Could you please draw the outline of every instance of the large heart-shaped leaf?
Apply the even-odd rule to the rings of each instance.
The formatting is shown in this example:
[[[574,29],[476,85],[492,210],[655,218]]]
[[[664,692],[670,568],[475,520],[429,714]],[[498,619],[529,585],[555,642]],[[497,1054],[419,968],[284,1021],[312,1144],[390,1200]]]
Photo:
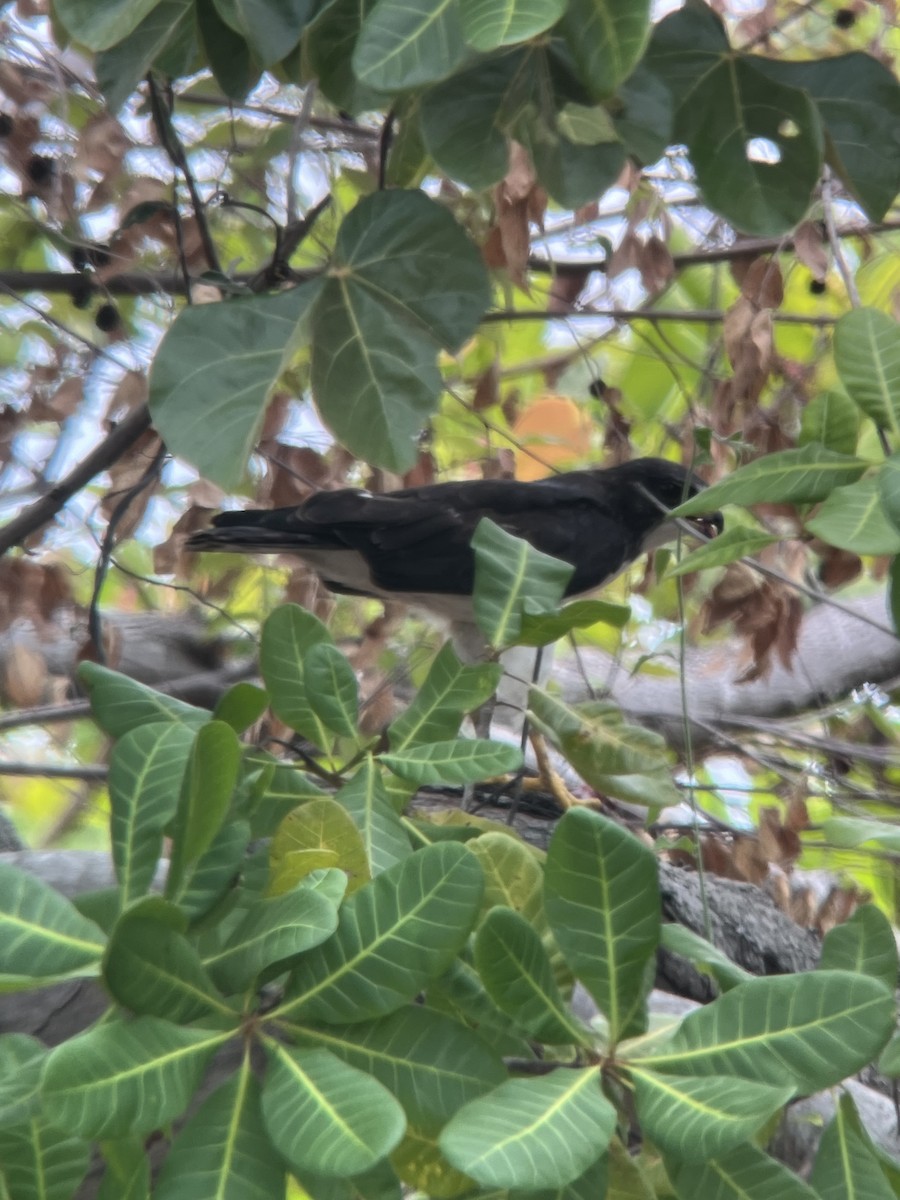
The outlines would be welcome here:
[[[687,144],[706,203],[746,232],[764,235],[788,231],[804,216],[822,167],[823,140],[819,117],[811,98],[799,88],[775,82],[757,67],[752,56],[733,53],[720,17],[704,5],[688,5],[657,24],[645,61],[671,89],[676,107],[674,136]]]
[[[448,211],[419,191],[381,191],[360,201],[340,227],[332,263],[313,317],[312,385],[323,420],[346,448],[373,463],[399,472],[410,468],[417,455],[416,438],[437,405],[442,383],[434,358],[439,347],[455,352],[476,327],[491,298],[487,275],[480,255]]]
[[[322,282],[317,280],[271,295],[241,297],[213,304],[190,306],[182,311],[162,341],[151,368],[149,403],[155,426],[172,452],[192,463],[204,475],[227,490],[240,484],[263,421],[266,405],[282,373],[305,334],[307,315],[320,290]]]

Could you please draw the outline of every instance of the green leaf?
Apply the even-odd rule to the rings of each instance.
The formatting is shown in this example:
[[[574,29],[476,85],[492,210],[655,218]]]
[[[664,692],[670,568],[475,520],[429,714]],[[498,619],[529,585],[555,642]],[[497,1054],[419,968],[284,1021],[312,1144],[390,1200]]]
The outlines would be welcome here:
[[[709,206],[746,232],[765,236],[788,231],[804,217],[822,166],[823,138],[817,110],[805,91],[779,83],[762,72],[753,56],[732,52],[721,18],[705,6],[692,4],[668,16],[656,26],[645,62],[670,87],[675,103],[675,138],[687,144],[701,190]]]
[[[121,907],[126,907],[147,892],[154,877],[162,849],[163,830],[175,812],[188,758],[196,735],[195,731],[182,724],[155,721],[132,728],[118,740],[111,754],[108,783],[111,810],[110,827],[113,860],[121,891]]]
[[[183,890],[179,895],[178,904],[190,921],[195,921],[206,915],[227,890],[233,886],[245,863],[250,837],[250,827],[246,821],[229,819],[216,835],[212,843],[193,868]]]
[[[477,1030],[482,1037],[488,1039],[494,1052],[515,1058],[530,1057],[533,1051],[526,1034],[511,1022],[508,1016],[500,1011],[489,997],[473,965],[459,957],[441,977],[428,986],[427,999],[429,1007],[451,1017],[455,1020]]]
[[[608,1020],[613,1042],[642,1031],[646,1026],[645,1000],[648,964],[652,964],[660,934],[660,909],[657,866],[653,853],[623,828],[587,809],[569,810],[556,826],[549,848],[545,870],[545,909],[553,934],[568,965],[589,991]]]
[[[834,1085],[869,1063],[885,1044],[894,1026],[894,995],[877,980],[843,971],[819,971],[791,976],[756,979],[743,983],[707,1006],[688,1015],[667,1044],[641,1058],[641,1066],[663,1071],[700,1076],[729,1075],[775,1084],[791,1083],[798,1094],[807,1094]]]
[[[392,753],[400,753],[413,744],[439,741],[455,737],[459,730],[464,715],[475,710],[493,695],[502,675],[500,664],[486,663],[467,666],[462,665],[448,640],[434,659],[425,680],[410,705],[389,727],[388,740]]]
[[[236,785],[242,749],[232,728],[220,721],[211,721],[198,731],[189,756],[174,823],[172,849],[166,887],[166,897],[172,899],[182,893],[191,866],[199,861],[208,849],[222,826]]]
[[[378,875],[408,856],[411,852],[409,840],[398,815],[391,804],[378,766],[371,755],[367,755],[354,775],[336,794],[335,799],[349,814],[361,836],[372,876]]]
[[[266,1127],[277,1150],[295,1171],[311,1171],[319,1175],[344,1177],[368,1170],[396,1146],[403,1134],[406,1124],[403,1110],[391,1094],[372,1077],[344,1063],[326,1050],[292,1050],[270,1041],[266,1045],[269,1063],[263,1087],[262,1106]]]
[[[480,905],[484,880],[477,859],[460,844],[448,843],[426,847],[385,872],[357,892],[341,908],[337,933],[321,946],[310,952],[289,981],[286,999],[278,1011],[283,1016],[334,1023],[355,1022],[390,1013],[413,998],[431,980],[447,969],[466,939]]]
[[[460,180],[475,190],[486,189],[503,178],[507,170],[509,158],[506,111],[515,109],[508,102],[517,86],[519,74],[515,68],[530,65],[524,53],[491,57],[431,88],[423,95],[420,113],[421,128],[426,150],[451,178]]]
[[[583,1044],[590,1041],[586,1031],[570,1015],[556,985],[552,964],[536,930],[517,913],[506,907],[495,907],[489,911],[477,933],[475,945],[475,965],[494,1003],[537,1040],[549,1044]]]
[[[99,5],[92,0],[54,0],[54,13],[75,41],[91,50],[98,51],[107,49],[126,38],[158,4],[160,0],[107,0]]]
[[[346,1027],[334,1026],[295,1031],[306,1042],[323,1046],[351,1065],[374,1077],[394,1095],[417,1128],[427,1133],[437,1133],[461,1106],[482,1095],[505,1080],[508,1074],[500,1058],[476,1032],[440,1013],[420,1005],[408,1005],[383,1018]]]
[[[498,648],[515,643],[520,635],[525,601],[531,601],[531,614],[554,608],[560,601],[574,570],[572,566],[537,550],[524,540],[512,535],[485,516],[478,523],[471,543],[475,556],[475,584],[473,598],[476,621],[492,647]]]
[[[449,212],[419,191],[380,191],[361,200],[341,224],[328,277],[313,314],[312,384],[320,415],[343,446],[372,463],[396,471],[406,471],[417,458],[417,436],[437,406],[442,384],[434,358],[438,347],[455,352],[474,331],[490,300],[489,280],[479,253]]]
[[[269,704],[269,697],[264,690],[247,681],[239,681],[228,689],[217,702],[212,719],[224,722],[231,727],[239,735],[244,732],[262,716]]]
[[[236,298],[211,304],[189,306],[183,309],[162,340],[151,367],[149,404],[155,426],[173,453],[193,464],[202,474],[228,491],[239,486],[260,430],[266,406],[278,381],[305,334],[307,314],[320,292],[321,283],[317,280],[275,294]]]
[[[526,599],[523,607],[521,628],[517,640],[519,644],[529,646],[542,646],[556,641],[573,630],[586,628],[601,623],[620,630],[630,620],[631,610],[629,606],[615,604],[600,600],[578,600],[564,606],[556,612],[532,611],[532,602]]]
[[[673,923],[666,923],[661,926],[660,943],[661,948],[684,957],[700,971],[712,977],[721,989],[725,991],[752,978],[751,974],[733,962],[709,941],[683,926]]]
[[[250,1068],[249,1058],[244,1058],[240,1068],[229,1080],[210,1095],[180,1130],[164,1162],[153,1192],[154,1200],[195,1200],[203,1195],[219,1200],[270,1200],[284,1191],[284,1166],[275,1155],[262,1117],[259,1086]]]
[[[195,0],[196,21],[206,58],[218,85],[230,100],[243,101],[259,79],[261,72],[260,64],[254,59],[247,41],[222,20],[215,6],[215,0]]]
[[[144,19],[127,36],[96,55],[94,63],[97,80],[110,112],[115,114],[123,107],[153,64],[164,55],[175,55],[184,60],[184,69],[170,72],[174,74],[187,73],[190,60],[196,55],[196,33],[194,23],[194,8],[190,0],[156,0],[154,6]],[[97,5],[91,5],[92,11],[97,12]]]
[[[162,1017],[181,1025],[211,1012],[229,1012],[208,975],[195,948],[183,936],[184,918],[178,909],[156,897],[152,897],[122,915],[113,932],[104,957],[104,980],[113,998],[121,1005],[139,1014]]]
[[[613,115],[615,128],[630,156],[647,167],[661,158],[672,141],[673,107],[671,94],[664,82],[641,62],[618,90]]]
[[[804,446],[810,443],[819,443],[828,449],[842,454],[851,455],[855,453],[859,435],[860,413],[856,405],[845,392],[837,390],[830,390],[817,393],[804,408],[802,413],[799,445]]]
[[[643,1133],[665,1153],[671,1154],[680,1160],[700,1162],[719,1157],[752,1138],[763,1126],[793,1095],[791,1084],[780,1086],[732,1077],[712,1076],[697,1078],[668,1075],[632,1068],[637,1113]]]
[[[363,84],[382,92],[394,92],[437,81],[453,73],[470,54],[464,37],[459,0],[408,0],[407,4],[396,0],[379,0],[364,21],[353,55],[353,71]]]
[[[650,31],[650,4],[644,0],[570,0],[561,27],[576,63],[581,79],[595,97],[602,98],[610,96],[631,73],[642,56]]]
[[[8,1033],[0,1036],[0,1129],[8,1129],[29,1119],[39,1108],[39,1088],[45,1060],[49,1052],[46,1046],[30,1036],[14,1033]]]
[[[642,726],[627,725],[618,707],[603,700],[571,706],[533,686],[529,692],[529,713],[541,732],[545,733],[582,777],[599,792],[653,808],[680,803],[681,797],[673,782],[664,738]]]
[[[508,832],[488,832],[469,843],[469,849],[478,857],[485,875],[483,914],[499,904],[518,912],[535,928],[548,928],[542,906],[543,876],[540,860],[534,849]]]
[[[332,739],[312,707],[305,678],[305,660],[311,649],[317,644],[334,642],[324,623],[299,605],[285,604],[274,610],[265,621],[262,630],[260,650],[260,670],[271,698],[272,710],[278,717],[321,749],[326,749]]]
[[[891,925],[883,913],[872,903],[862,906],[846,921],[830,930],[824,938],[819,969],[855,971],[879,980],[892,989],[896,987],[900,970],[900,958]]]
[[[847,1197],[863,1197],[867,1200],[894,1200],[895,1195],[879,1164],[877,1152],[861,1122],[852,1097],[849,1093],[843,1092],[838,1101],[833,1119],[822,1135],[809,1181],[821,1200],[843,1200]]]
[[[785,1167],[751,1144],[745,1144],[716,1160],[705,1164],[687,1163],[674,1158],[666,1161],[666,1169],[680,1200],[691,1200],[701,1197],[705,1200],[775,1200],[818,1200],[817,1193]]]
[[[285,58],[297,43],[313,8],[313,0],[228,0],[215,0],[216,9],[222,20],[244,39],[264,67],[269,67]]]
[[[274,837],[270,847],[272,890],[279,893],[291,888],[312,870],[323,867],[340,868],[348,877],[348,892],[353,893],[370,878],[369,862],[362,836],[349,813],[334,798],[313,799],[286,816]]]
[[[309,648],[303,665],[305,682],[311,707],[323,724],[338,735],[354,739],[358,737],[357,728],[359,700],[357,679],[347,659],[332,643],[323,641],[315,644]]]
[[[778,541],[779,537],[758,529],[745,526],[734,526],[725,531],[710,542],[698,548],[671,565],[666,572],[666,578],[686,575],[699,570],[721,566],[755,554],[761,549]]]
[[[895,454],[885,460],[878,472],[876,477],[881,508],[887,519],[896,530],[900,530],[900,454]]]
[[[188,704],[153,690],[119,673],[86,660],[80,664],[77,671],[78,682],[87,690],[94,718],[103,730],[117,739],[136,727],[155,722],[178,723],[195,730],[210,720],[209,711]]]
[[[331,935],[337,927],[337,908],[323,892],[303,883],[279,896],[259,900],[251,904],[243,918],[229,935],[225,944],[218,952],[205,956],[204,965],[223,992],[229,995],[245,990],[266,969],[277,963],[283,971],[296,956],[318,945]]]
[[[293,763],[276,759],[270,754],[249,746],[245,751],[245,763],[248,768],[262,769],[268,774],[261,794],[254,802],[253,810],[250,815],[253,838],[271,836],[288,813],[310,799],[325,798],[328,794],[308,777]],[[273,773],[268,777],[269,769]]]
[[[521,1189],[559,1187],[575,1180],[600,1157],[613,1131],[616,1119],[615,1110],[602,1094],[597,1068],[574,1070],[558,1069],[541,1078],[512,1080],[462,1108],[448,1124],[440,1137],[440,1146],[450,1163],[484,1187]]]
[[[157,1129],[183,1112],[196,1089],[210,1057],[231,1034],[179,1027],[156,1017],[140,1017],[131,1021],[111,1020],[65,1042],[51,1052],[45,1071],[42,1088],[45,1115],[54,1125],[87,1138],[113,1138]]]
[[[15,1200],[70,1200],[84,1176],[90,1161],[90,1147],[82,1140],[61,1132],[35,1119],[28,1122],[0,1129],[0,1186],[3,1196]]]
[[[855,483],[835,489],[827,498],[814,516],[805,522],[806,529],[829,544],[859,554],[894,554],[900,551],[900,532],[888,518],[882,505],[878,475],[870,475]]]
[[[141,1138],[137,1136],[101,1143],[100,1150],[106,1167],[95,1200],[146,1200],[150,1193],[150,1163]]]
[[[805,91],[814,101],[827,136],[826,157],[856,197],[871,220],[880,221],[891,206],[900,188],[900,150],[900,88],[893,73],[873,55],[859,51],[806,61],[759,60],[761,70],[770,77]]]
[[[823,822],[822,831],[826,842],[840,848],[854,848],[869,842],[874,842],[879,848],[891,852],[900,851],[900,827],[891,823],[859,818],[838,818],[828,818]]]
[[[851,398],[863,412],[896,438],[900,435],[900,325],[887,314],[873,308],[855,308],[843,316],[835,325],[833,341],[835,363],[842,382]]]
[[[34,986],[37,980],[47,981],[60,976],[94,975],[105,946],[105,938],[97,926],[79,914],[70,902],[58,892],[26,873],[11,866],[0,864],[0,992],[16,986]]]
[[[375,0],[333,0],[322,7],[306,31],[304,42],[311,68],[323,93],[335,107],[354,114],[381,107],[388,98],[359,82],[352,68],[352,56],[363,21],[374,6]]]
[[[380,761],[397,775],[419,785],[460,784],[479,781],[505,772],[518,770],[522,763],[522,753],[518,747],[482,739],[460,739],[413,746],[401,754],[381,754]]]
[[[466,41],[477,50],[486,52],[527,40],[548,29],[556,22],[566,9],[565,0],[502,0],[501,4],[493,0],[459,0],[463,31]]]
[[[731,475],[681,504],[674,512],[679,516],[702,514],[729,504],[751,505],[757,503],[811,503],[823,500],[836,488],[855,482],[869,465],[862,459],[836,453],[817,444],[809,444],[800,448],[781,451],[766,455],[734,471]]]
[[[900,556],[895,556],[890,564],[888,596],[892,622],[895,632],[900,632]]]

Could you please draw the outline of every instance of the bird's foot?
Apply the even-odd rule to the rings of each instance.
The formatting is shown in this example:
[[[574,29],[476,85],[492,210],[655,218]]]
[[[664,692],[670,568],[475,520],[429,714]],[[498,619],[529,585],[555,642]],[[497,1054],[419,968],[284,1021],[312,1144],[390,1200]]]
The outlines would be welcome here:
[[[594,798],[581,799],[573,795],[563,779],[553,766],[543,736],[534,729],[530,729],[528,735],[534,752],[538,775],[536,779],[524,781],[524,787],[537,788],[550,793],[564,812],[573,807],[597,807],[600,803]]]

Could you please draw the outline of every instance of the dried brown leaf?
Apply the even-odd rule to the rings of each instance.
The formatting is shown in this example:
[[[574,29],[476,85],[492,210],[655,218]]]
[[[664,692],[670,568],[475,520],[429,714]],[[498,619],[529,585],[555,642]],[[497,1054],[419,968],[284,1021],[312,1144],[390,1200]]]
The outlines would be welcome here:
[[[756,309],[773,309],[780,307],[784,297],[784,286],[781,272],[776,259],[760,257],[750,263],[740,282],[742,296]]]
[[[91,117],[82,128],[76,147],[74,163],[75,176],[82,182],[95,175],[105,178],[118,173],[131,142],[123,126],[107,112],[101,111]]]
[[[166,540],[154,547],[153,554],[154,572],[161,575],[173,574],[183,578],[188,572],[189,568],[197,562],[197,557],[193,554],[184,554],[184,543],[189,535],[208,526],[213,508],[193,504],[178,518]]]
[[[71,599],[68,573],[56,563],[40,564],[24,558],[7,558],[0,559],[0,629],[6,629],[14,620],[22,619],[32,623],[39,631],[51,623],[58,610],[69,606]]]
[[[651,295],[657,295],[670,283],[675,273],[674,261],[666,244],[659,237],[651,236],[644,244],[640,254],[638,264],[643,285]]]
[[[37,393],[29,407],[29,417],[35,421],[52,421],[61,422],[71,416],[77,409],[83,397],[84,380],[80,377],[70,377],[62,382],[46,400]]]
[[[774,863],[783,868],[787,868],[793,865],[799,857],[802,848],[799,836],[795,830],[789,828],[782,822],[780,810],[775,805],[762,808],[759,820],[759,838],[761,851],[768,862]]]
[[[858,577],[862,571],[862,561],[860,557],[848,551],[829,546],[821,542],[813,542],[811,548],[821,556],[818,569],[818,577],[824,586],[834,589],[840,587]]]
[[[128,371],[123,376],[113,392],[107,411],[107,418],[117,421],[146,402],[148,394],[147,378],[143,373],[136,371]]]
[[[2,667],[2,690],[5,701],[11,705],[23,708],[32,707],[39,704],[44,700],[48,677],[47,663],[44,657],[38,650],[16,640],[10,648]]]
[[[550,287],[548,295],[548,310],[552,312],[567,312],[571,310],[587,285],[591,272],[585,268],[580,270],[568,270],[555,276]]]
[[[624,234],[619,244],[614,250],[607,263],[607,278],[613,279],[632,268],[639,268],[642,247],[640,239],[633,232],[629,231]]]
[[[820,223],[806,220],[798,226],[794,234],[794,247],[798,260],[807,267],[815,280],[823,283],[829,270],[829,255],[825,233]]]
[[[498,403],[500,398],[500,367],[498,359],[494,358],[491,362],[478,376],[473,395],[472,406],[477,413]]]
[[[741,877],[747,881],[758,885],[763,883],[768,877],[769,871],[768,861],[761,848],[759,838],[754,835],[739,835],[735,837],[733,856],[734,865]]]
[[[436,476],[436,464],[433,456],[427,449],[419,452],[417,462],[403,477],[403,488],[427,486],[434,483]]]

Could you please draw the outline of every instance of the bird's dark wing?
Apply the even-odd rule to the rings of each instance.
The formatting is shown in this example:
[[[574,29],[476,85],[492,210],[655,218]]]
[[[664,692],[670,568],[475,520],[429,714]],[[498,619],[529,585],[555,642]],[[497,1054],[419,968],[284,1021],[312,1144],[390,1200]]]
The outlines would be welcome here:
[[[349,489],[318,493],[298,508],[223,514],[214,520],[215,530],[192,538],[192,548],[246,548],[299,553],[316,551],[316,568],[327,578],[322,552],[354,549],[366,560],[374,583],[386,591],[427,594],[470,595],[474,585],[474,554],[470,542],[480,519],[487,517],[545,553],[577,565],[569,592],[586,591],[617,572],[639,549],[630,545],[629,532],[616,518],[602,491],[597,494],[595,473],[584,473],[593,488],[579,487],[573,475],[529,483],[510,481],[470,481],[460,484],[440,484],[379,495]]]

